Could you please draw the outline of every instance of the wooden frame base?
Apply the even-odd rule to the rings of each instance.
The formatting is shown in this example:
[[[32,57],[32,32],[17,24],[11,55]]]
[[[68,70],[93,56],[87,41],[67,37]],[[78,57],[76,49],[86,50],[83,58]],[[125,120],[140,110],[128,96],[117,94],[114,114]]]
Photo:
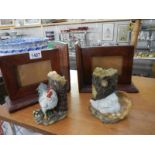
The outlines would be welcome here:
[[[134,85],[133,83],[129,84],[124,84],[120,85],[122,84],[118,85],[118,88],[117,89],[121,91],[124,91],[128,93],[138,93],[139,91]]]
[[[10,100],[10,99],[8,95],[5,99],[5,103],[9,112],[14,112],[21,109],[34,104],[38,102],[38,96],[36,95],[32,95],[21,99],[15,100]]]

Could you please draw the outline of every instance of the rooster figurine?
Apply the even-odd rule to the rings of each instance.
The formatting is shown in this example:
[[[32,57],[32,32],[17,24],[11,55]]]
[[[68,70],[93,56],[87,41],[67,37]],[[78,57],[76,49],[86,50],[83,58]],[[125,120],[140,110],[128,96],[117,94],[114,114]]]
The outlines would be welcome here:
[[[37,91],[38,89],[39,97],[39,103],[42,111],[44,115],[44,119],[47,120],[47,113],[46,115],[47,110],[51,110],[55,108],[56,107],[58,102],[58,98],[56,92],[50,87],[48,88],[46,84],[41,83],[38,88]]]

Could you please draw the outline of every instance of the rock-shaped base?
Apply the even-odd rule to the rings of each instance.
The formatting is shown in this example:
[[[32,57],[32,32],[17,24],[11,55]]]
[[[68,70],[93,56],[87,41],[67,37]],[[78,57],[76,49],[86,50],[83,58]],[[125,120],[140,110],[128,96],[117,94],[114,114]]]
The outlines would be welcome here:
[[[116,114],[115,113],[108,116],[108,113],[106,117],[106,115],[101,113],[92,106],[90,106],[90,109],[93,115],[99,119],[104,123],[115,123],[121,120],[118,116],[119,115],[120,117],[121,114],[120,113]]]
[[[52,110],[47,111],[46,115],[47,113],[47,117],[45,120],[43,112],[42,113],[41,109],[36,109],[38,110],[33,111],[33,116],[37,124],[49,125],[54,123],[66,117],[67,115],[67,111],[60,112],[54,111],[50,111]]]
[[[132,104],[131,100],[129,99],[127,94],[126,93],[121,91],[117,91],[116,94],[118,97],[118,98],[120,105],[120,111],[112,113],[102,113],[98,110],[96,109],[91,105],[90,104],[90,109],[93,115],[102,121],[102,122],[107,123],[115,123],[119,121],[125,119],[123,118],[127,117],[128,114],[131,108]]]

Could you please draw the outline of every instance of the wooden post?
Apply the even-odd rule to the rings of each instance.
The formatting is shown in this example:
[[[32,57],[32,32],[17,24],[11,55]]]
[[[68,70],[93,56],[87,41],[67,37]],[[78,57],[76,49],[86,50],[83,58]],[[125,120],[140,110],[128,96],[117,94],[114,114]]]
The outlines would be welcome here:
[[[67,111],[67,81],[64,76],[59,75],[56,71],[51,71],[53,72],[49,72],[48,75],[49,86],[56,91],[58,98],[58,104],[56,109],[58,110],[56,111]]]
[[[137,19],[134,24],[134,25],[131,35],[131,40],[130,44],[134,46],[135,47],[136,47],[139,33],[141,26],[141,20],[139,19]]]
[[[92,81],[92,96],[93,100],[97,100],[102,99],[106,97],[116,91],[117,85],[118,76],[118,72],[117,70],[112,68],[106,69],[100,67],[96,67],[94,71],[93,70]]]

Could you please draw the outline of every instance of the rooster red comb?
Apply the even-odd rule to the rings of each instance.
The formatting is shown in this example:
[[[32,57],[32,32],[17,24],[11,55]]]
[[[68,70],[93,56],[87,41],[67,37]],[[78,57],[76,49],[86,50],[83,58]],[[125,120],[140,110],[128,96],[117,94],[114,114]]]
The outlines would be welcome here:
[[[47,96],[49,99],[52,95],[52,90],[49,88],[47,91]]]

